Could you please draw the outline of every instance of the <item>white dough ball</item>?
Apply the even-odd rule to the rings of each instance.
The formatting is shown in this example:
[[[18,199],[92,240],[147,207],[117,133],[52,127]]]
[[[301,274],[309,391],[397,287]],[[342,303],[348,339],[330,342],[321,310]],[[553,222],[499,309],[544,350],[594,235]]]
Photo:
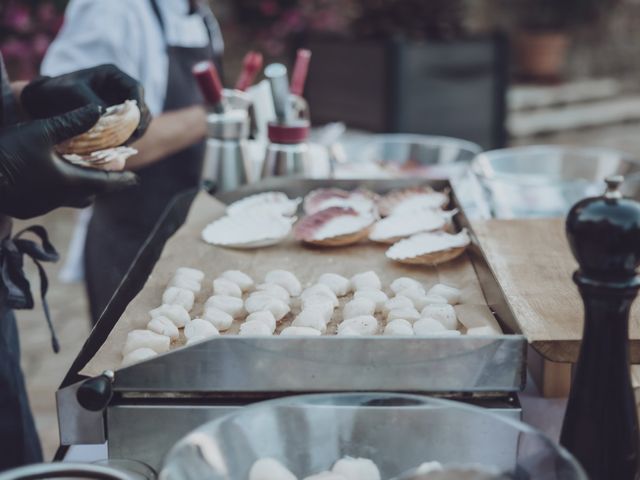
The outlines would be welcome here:
[[[124,356],[135,350],[142,348],[149,348],[158,353],[164,353],[170,350],[170,338],[167,336],[159,334],[149,330],[134,330],[129,332],[122,352]]]
[[[354,328],[347,326],[337,332],[337,336],[362,336],[362,334]]]
[[[447,302],[452,305],[460,304],[462,293],[460,289],[443,284],[435,284],[428,292],[429,295],[438,295],[447,299]]]
[[[198,318],[194,319],[185,327],[184,332],[186,338],[189,339],[196,336],[200,336],[206,338],[219,335],[218,329],[210,322],[203,319]]]
[[[138,363],[158,355],[159,354],[152,349],[147,347],[142,347],[144,348],[139,348],[130,352],[123,358],[121,366],[126,367],[133,364]]]
[[[302,327],[306,327],[313,328],[323,333],[325,332],[327,327],[327,323],[323,314],[321,310],[317,309],[303,309],[293,321],[291,326]]]
[[[390,288],[396,295],[402,291],[412,288],[423,288],[420,282],[408,277],[400,277],[395,280],[391,283]]]
[[[202,342],[208,339],[210,337],[206,337],[201,335],[195,335],[187,339],[186,344],[187,346]]]
[[[416,286],[403,290],[397,294],[410,299],[412,302],[414,307],[418,309],[418,306],[424,302],[424,298],[426,294],[425,290],[421,287],[414,287]]]
[[[175,272],[174,277],[180,276],[181,277],[190,278],[200,283],[204,279],[205,275],[202,271],[194,268],[184,267],[179,267]]]
[[[455,330],[458,326],[457,316],[454,307],[448,304],[432,304],[425,306],[421,313],[421,317],[429,317],[438,320],[447,330]]]
[[[318,330],[313,328],[307,327],[290,326],[286,328],[281,331],[280,336],[320,336],[321,332]]]
[[[343,330],[348,328],[356,331],[361,335],[375,335],[378,330],[378,322],[376,318],[372,316],[368,315],[364,315],[344,320],[338,327],[338,331],[339,333]]]
[[[205,302],[205,309],[214,308],[226,312],[234,318],[240,318],[245,312],[243,300],[241,298],[225,295],[213,295]]]
[[[303,301],[307,298],[314,296],[323,296],[331,300],[335,308],[339,305],[339,302],[336,295],[327,285],[323,284],[316,284],[306,289],[301,293],[300,298]]]
[[[237,270],[230,270],[223,272],[220,278],[224,278],[231,281],[239,286],[243,292],[245,292],[252,288],[254,284],[253,280],[248,275],[241,271]]]
[[[179,336],[179,331],[177,326],[168,318],[164,316],[156,316],[151,319],[147,325],[147,329],[159,334],[166,336],[172,339],[177,339]]]
[[[338,296],[344,296],[348,294],[351,290],[351,284],[350,280],[340,275],[332,273],[326,273],[321,275],[318,279],[317,283],[326,285]]]
[[[332,472],[342,475],[348,480],[380,480],[381,478],[378,468],[372,460],[363,458],[353,458],[348,456],[337,461],[332,468]]]
[[[317,474],[306,477],[302,480],[348,480],[343,475],[328,471],[324,471],[326,472],[321,472]]]
[[[239,335],[244,336],[271,336],[272,332],[270,328],[267,324],[262,321],[258,320],[254,320],[243,323],[240,327]]]
[[[235,283],[230,280],[223,278],[218,278],[213,281],[213,289],[214,295],[225,296],[230,296],[240,298],[242,297],[242,291],[240,287]]]
[[[426,305],[433,304],[447,304],[448,302],[446,298],[439,295],[431,294],[428,293],[423,299],[424,304],[422,307],[423,309]]]
[[[385,328],[383,334],[387,336],[413,336],[414,333],[412,325],[409,321],[402,319],[395,319],[388,323]]]
[[[209,306],[205,308],[202,319],[210,323],[219,331],[224,331],[229,329],[233,323],[233,317],[228,313],[224,311],[214,307]]]
[[[412,307],[396,309],[390,311],[387,316],[387,321],[390,322],[396,319],[403,319],[411,323],[413,323],[420,319],[421,315],[416,309]]]
[[[447,331],[445,327],[438,321],[432,318],[422,318],[413,324],[413,328],[415,335],[428,335],[439,334]]]
[[[292,473],[280,462],[272,458],[263,458],[256,461],[252,466],[249,472],[248,480],[297,480],[296,476]]]
[[[373,290],[381,290],[382,286],[381,282],[378,276],[375,272],[371,271],[355,274],[351,279],[351,284],[354,290],[358,291],[366,289]]]
[[[502,335],[502,332],[498,331],[491,326],[482,326],[478,327],[469,328],[466,333],[467,335],[476,336],[491,336]]]
[[[254,321],[259,321],[265,323],[269,328],[271,333],[274,333],[276,328],[276,320],[273,314],[269,311],[260,311],[249,314],[245,321],[247,322]]]
[[[376,303],[376,312],[380,312],[384,310],[384,305],[388,299],[388,296],[384,292],[380,290],[370,289],[364,289],[355,291],[354,298],[368,298]]]
[[[316,308],[320,308],[324,311],[326,316],[330,319],[333,314],[334,309],[335,309],[333,300],[325,296],[317,295],[313,295],[301,300],[301,305],[302,309]]]
[[[266,310],[271,312],[277,321],[279,321],[289,313],[290,309],[289,305],[281,300],[262,293],[254,293],[248,297],[245,303],[245,306],[248,313],[253,313]]]
[[[174,305],[164,304],[152,310],[149,313],[152,318],[163,316],[170,319],[178,328],[184,327],[191,319],[189,314],[187,310],[183,307],[179,305]]]
[[[414,308],[413,302],[408,298],[402,295],[398,295],[386,301],[383,308],[383,312],[386,314],[392,310],[404,308]]]
[[[178,275],[174,275],[169,284],[169,286],[181,288],[189,290],[197,294],[201,289],[201,285],[200,281],[190,277],[182,276]]]
[[[285,288],[280,285],[273,283],[265,283],[257,286],[256,288],[256,292],[261,292],[278,299],[288,303],[290,302],[290,294]]]
[[[376,309],[376,303],[369,298],[354,298],[354,299],[345,304],[342,311],[343,319],[347,319],[356,317],[364,315],[368,315],[370,316],[374,314]]]
[[[288,291],[291,296],[296,296],[300,295],[302,288],[300,283],[296,276],[292,273],[288,271],[284,270],[272,270],[266,274],[265,279],[265,283],[274,283],[279,285],[283,287]]]
[[[185,310],[190,311],[193,307],[195,299],[195,296],[193,291],[182,288],[174,287],[168,287],[164,292],[162,298],[162,303],[172,305],[178,305],[182,306]]]

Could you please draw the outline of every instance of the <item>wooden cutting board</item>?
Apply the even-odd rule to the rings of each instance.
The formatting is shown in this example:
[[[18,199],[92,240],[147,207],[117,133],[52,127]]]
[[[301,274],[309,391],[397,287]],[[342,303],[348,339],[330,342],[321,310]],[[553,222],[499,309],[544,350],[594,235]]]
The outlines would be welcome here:
[[[521,330],[533,348],[546,359],[555,362],[576,362],[583,328],[583,307],[581,298],[571,276],[577,268],[577,263],[571,254],[564,230],[564,219],[533,219],[529,220],[490,220],[473,222],[472,227],[477,237],[478,243],[503,291]],[[636,301],[632,309],[630,330],[632,363],[640,363],[640,301]]]

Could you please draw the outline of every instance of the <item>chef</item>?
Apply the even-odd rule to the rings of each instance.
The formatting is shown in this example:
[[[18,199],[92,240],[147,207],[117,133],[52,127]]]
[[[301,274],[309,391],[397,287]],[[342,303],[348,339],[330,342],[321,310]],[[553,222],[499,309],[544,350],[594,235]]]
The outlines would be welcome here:
[[[0,56],[0,428],[0,471],[28,463],[41,461],[42,455],[26,393],[20,365],[18,332],[12,309],[33,307],[33,297],[22,268],[24,254],[29,256],[37,263],[41,278],[41,293],[47,319],[51,328],[45,301],[46,281],[40,262],[57,260],[57,254],[42,227],[35,226],[11,236],[11,217],[26,219],[41,215],[61,206],[87,206],[95,195],[116,191],[135,184],[135,176],[130,173],[107,172],[74,166],[52,153],[52,146],[90,129],[98,120],[102,109],[111,104],[134,98],[141,108],[142,120],[132,139],[138,138],[148,125],[149,117],[140,84],[113,66],[106,65],[54,78],[40,78],[31,83],[9,83]],[[54,351],[59,347],[51,329]],[[19,118],[22,111],[28,118]]]
[[[139,185],[132,189],[102,196],[97,199],[88,228],[85,251],[85,272],[93,321],[97,320],[132,263],[136,255],[171,200],[177,193],[198,186],[205,148],[206,118],[203,99],[191,72],[192,66],[199,61],[212,60],[219,65],[223,44],[219,26],[205,2],[195,0],[71,0],[66,11],[64,26],[47,53],[42,69],[44,74],[57,74],[102,63],[112,63],[143,83],[149,108],[155,116],[145,137],[133,145],[140,153],[127,161],[127,167],[139,174]]]

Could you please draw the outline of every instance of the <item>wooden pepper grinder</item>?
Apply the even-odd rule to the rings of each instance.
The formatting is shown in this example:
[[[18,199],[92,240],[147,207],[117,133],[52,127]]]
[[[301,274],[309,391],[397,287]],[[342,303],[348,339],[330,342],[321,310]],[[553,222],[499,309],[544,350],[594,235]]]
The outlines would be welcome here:
[[[638,446],[638,422],[635,401],[631,383],[628,343],[628,329],[630,308],[640,287],[640,278],[636,272],[640,259],[640,203],[623,197],[619,189],[624,177],[616,176],[607,178],[607,190],[603,196],[582,200],[571,209],[566,222],[566,233],[573,253],[580,266],[573,276],[584,302],[585,314],[583,338],[562,429],[560,441],[581,463],[591,480],[632,480],[637,478],[639,457]]]

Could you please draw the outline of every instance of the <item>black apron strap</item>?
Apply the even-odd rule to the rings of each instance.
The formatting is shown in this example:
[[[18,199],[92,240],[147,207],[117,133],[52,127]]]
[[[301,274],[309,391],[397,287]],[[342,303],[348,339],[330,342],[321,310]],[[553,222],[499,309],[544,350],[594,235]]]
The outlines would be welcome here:
[[[34,307],[34,301],[29,282],[23,270],[23,256],[27,255],[32,259],[38,270],[40,278],[40,293],[46,321],[50,332],[53,351],[59,353],[59,343],[55,333],[46,299],[46,294],[48,290],[48,279],[45,271],[40,262],[55,262],[59,259],[59,255],[49,240],[46,230],[41,226],[32,226],[17,233],[13,238],[7,237],[0,244],[0,286],[4,291],[4,295],[7,300],[8,307],[14,309],[30,309]],[[40,245],[34,241],[21,238],[23,234],[30,232],[36,236],[42,241]]]

